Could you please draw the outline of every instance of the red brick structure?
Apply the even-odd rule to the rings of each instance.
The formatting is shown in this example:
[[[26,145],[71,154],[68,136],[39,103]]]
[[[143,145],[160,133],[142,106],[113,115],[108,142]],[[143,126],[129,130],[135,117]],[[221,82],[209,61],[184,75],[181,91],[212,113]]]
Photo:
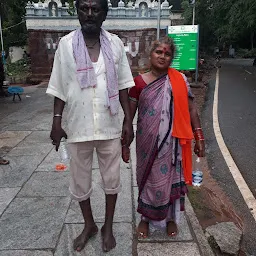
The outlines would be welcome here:
[[[57,46],[59,39],[71,31],[61,31],[39,30],[28,30],[29,38],[29,45],[31,60],[32,75],[34,80],[39,80],[48,79],[50,75],[53,62],[54,56]],[[136,30],[122,31],[118,30],[114,31],[109,31],[116,34],[120,37],[127,49],[127,56],[133,72],[136,73],[141,70],[145,70],[147,68],[148,64],[149,51],[151,43],[156,39],[156,29],[146,29],[142,30]],[[162,30],[160,35],[165,36],[165,30]]]

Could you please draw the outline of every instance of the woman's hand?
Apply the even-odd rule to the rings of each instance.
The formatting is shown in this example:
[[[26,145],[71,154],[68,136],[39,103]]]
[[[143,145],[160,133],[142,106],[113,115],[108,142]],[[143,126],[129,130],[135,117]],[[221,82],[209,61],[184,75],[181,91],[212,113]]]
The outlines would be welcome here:
[[[204,140],[196,140],[195,143],[194,150],[195,154],[199,157],[205,157],[205,144]]]

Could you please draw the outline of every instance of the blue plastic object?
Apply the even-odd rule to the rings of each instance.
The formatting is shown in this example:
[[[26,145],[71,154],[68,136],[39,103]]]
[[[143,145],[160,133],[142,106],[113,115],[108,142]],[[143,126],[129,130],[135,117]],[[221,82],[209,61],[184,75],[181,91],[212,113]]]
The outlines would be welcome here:
[[[16,94],[18,96],[20,101],[21,101],[21,99],[20,94],[24,92],[24,89],[22,87],[18,86],[12,86],[8,87],[8,92],[11,94],[13,94],[13,102],[15,99]]]

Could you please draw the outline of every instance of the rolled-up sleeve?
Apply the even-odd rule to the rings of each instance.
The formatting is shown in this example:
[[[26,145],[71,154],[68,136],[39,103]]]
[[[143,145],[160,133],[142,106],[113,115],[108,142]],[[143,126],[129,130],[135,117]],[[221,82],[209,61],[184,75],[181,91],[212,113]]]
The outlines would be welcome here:
[[[46,89],[46,93],[50,95],[58,98],[65,102],[67,101],[67,97],[65,87],[64,89],[64,84],[62,80],[62,73],[66,71],[64,70],[63,69],[61,63],[61,58],[59,52],[59,48],[58,48],[55,54],[53,66],[51,75],[47,90]]]
[[[119,38],[120,42],[119,40],[121,50],[121,54],[118,65],[118,80],[119,90],[121,90],[133,87],[135,85],[131,71],[129,64],[124,47],[124,46],[121,40]]]

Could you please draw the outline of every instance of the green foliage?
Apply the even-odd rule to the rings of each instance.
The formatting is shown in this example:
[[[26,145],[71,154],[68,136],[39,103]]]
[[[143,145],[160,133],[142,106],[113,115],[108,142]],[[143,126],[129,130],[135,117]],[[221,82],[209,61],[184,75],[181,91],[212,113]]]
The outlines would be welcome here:
[[[30,64],[28,59],[23,58],[23,59],[20,60],[14,63],[8,63],[7,66],[7,75],[11,77],[16,78],[22,79],[28,77],[30,73]]]
[[[210,48],[213,46],[220,46],[233,44],[234,45],[253,49],[256,38],[255,39],[256,23],[256,0],[250,0],[196,0],[196,24],[200,24],[200,43],[203,48]],[[183,1],[182,6],[184,11],[183,16],[186,24],[192,24],[192,8],[189,6],[188,1]]]
[[[240,50],[239,48],[236,55],[243,58],[255,58],[256,56],[256,48],[252,49],[253,50],[244,49],[240,48]]]
[[[68,13],[72,16],[76,15],[75,14],[75,10],[74,1],[72,0],[67,0],[68,4],[69,4],[69,8]]]
[[[10,46],[21,46],[25,44],[27,39],[27,35],[24,17],[25,17],[25,5],[26,7],[27,0],[1,0],[0,5],[0,10],[2,21],[3,33],[5,48],[6,52]]]

